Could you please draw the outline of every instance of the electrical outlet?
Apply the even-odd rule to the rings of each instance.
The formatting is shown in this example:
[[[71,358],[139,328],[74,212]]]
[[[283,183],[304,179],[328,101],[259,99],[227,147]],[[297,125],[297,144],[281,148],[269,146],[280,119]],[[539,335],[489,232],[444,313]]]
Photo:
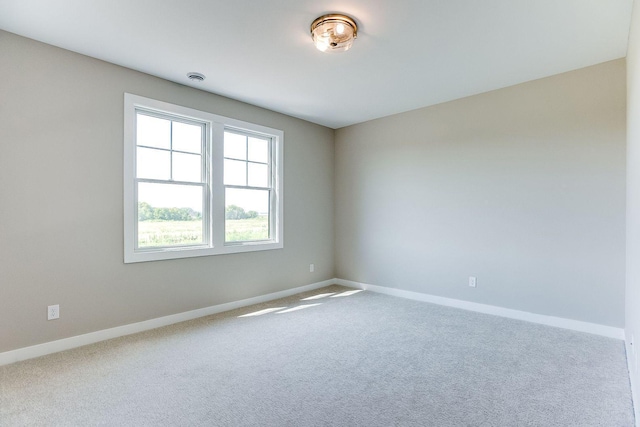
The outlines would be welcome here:
[[[52,320],[59,319],[60,313],[59,305],[50,305],[52,306],[48,306],[48,320]]]
[[[314,264],[310,264],[309,266],[309,270],[312,274],[315,270],[315,266]]]
[[[475,288],[477,285],[477,278],[473,276],[470,276],[469,279],[469,286]]]

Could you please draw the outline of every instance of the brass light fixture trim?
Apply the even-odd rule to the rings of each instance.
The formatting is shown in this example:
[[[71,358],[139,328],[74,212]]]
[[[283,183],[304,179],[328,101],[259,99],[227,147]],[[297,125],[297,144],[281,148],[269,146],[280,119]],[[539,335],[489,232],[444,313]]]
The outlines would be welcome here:
[[[357,25],[354,19],[348,16],[341,14],[328,14],[319,17],[312,22],[310,29],[312,38],[318,50],[325,52],[340,52],[348,50],[352,46],[354,38],[357,38]]]

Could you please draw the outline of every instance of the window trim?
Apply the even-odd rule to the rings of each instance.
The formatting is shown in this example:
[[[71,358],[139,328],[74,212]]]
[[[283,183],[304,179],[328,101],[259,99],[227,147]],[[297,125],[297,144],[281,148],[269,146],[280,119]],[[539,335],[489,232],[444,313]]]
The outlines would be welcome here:
[[[284,132],[279,130],[186,107],[131,94],[125,92],[124,97],[124,262],[129,263],[216,255],[278,249],[283,248],[283,146]],[[135,119],[137,110],[142,110],[167,116],[205,123],[206,140],[203,155],[207,165],[208,183],[207,188],[209,204],[208,215],[203,211],[203,227],[208,234],[208,243],[195,246],[169,247],[136,249],[137,218],[136,165],[136,136]],[[271,222],[273,231],[271,240],[225,243],[225,198],[223,177],[224,153],[224,129],[235,130],[260,135],[271,138],[271,171],[274,195],[270,207],[273,211]]]

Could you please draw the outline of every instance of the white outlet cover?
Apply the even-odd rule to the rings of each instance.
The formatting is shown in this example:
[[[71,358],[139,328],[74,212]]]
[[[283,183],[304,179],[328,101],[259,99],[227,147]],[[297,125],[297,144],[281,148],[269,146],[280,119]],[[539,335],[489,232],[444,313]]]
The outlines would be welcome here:
[[[315,266],[314,264],[310,264],[309,266],[309,270],[312,274],[315,270]]]
[[[60,313],[59,305],[50,305],[52,306],[48,306],[47,315],[48,320],[52,320],[59,319]]]
[[[470,276],[469,279],[469,286],[472,287],[476,287],[477,285],[477,278],[473,276]]]

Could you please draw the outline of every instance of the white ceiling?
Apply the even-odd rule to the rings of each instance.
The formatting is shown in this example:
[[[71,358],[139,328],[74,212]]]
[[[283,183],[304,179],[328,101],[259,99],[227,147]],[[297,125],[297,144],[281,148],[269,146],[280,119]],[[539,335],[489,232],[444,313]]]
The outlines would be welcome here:
[[[0,28],[14,33],[170,80],[335,128],[480,93],[626,56],[627,42],[633,0],[298,0],[55,0],[0,0]],[[317,51],[310,40],[309,25],[316,17],[329,12],[345,13],[355,18],[359,26],[359,36],[350,52],[330,54]],[[203,83],[192,83],[185,74],[192,71],[203,73],[208,77]]]

